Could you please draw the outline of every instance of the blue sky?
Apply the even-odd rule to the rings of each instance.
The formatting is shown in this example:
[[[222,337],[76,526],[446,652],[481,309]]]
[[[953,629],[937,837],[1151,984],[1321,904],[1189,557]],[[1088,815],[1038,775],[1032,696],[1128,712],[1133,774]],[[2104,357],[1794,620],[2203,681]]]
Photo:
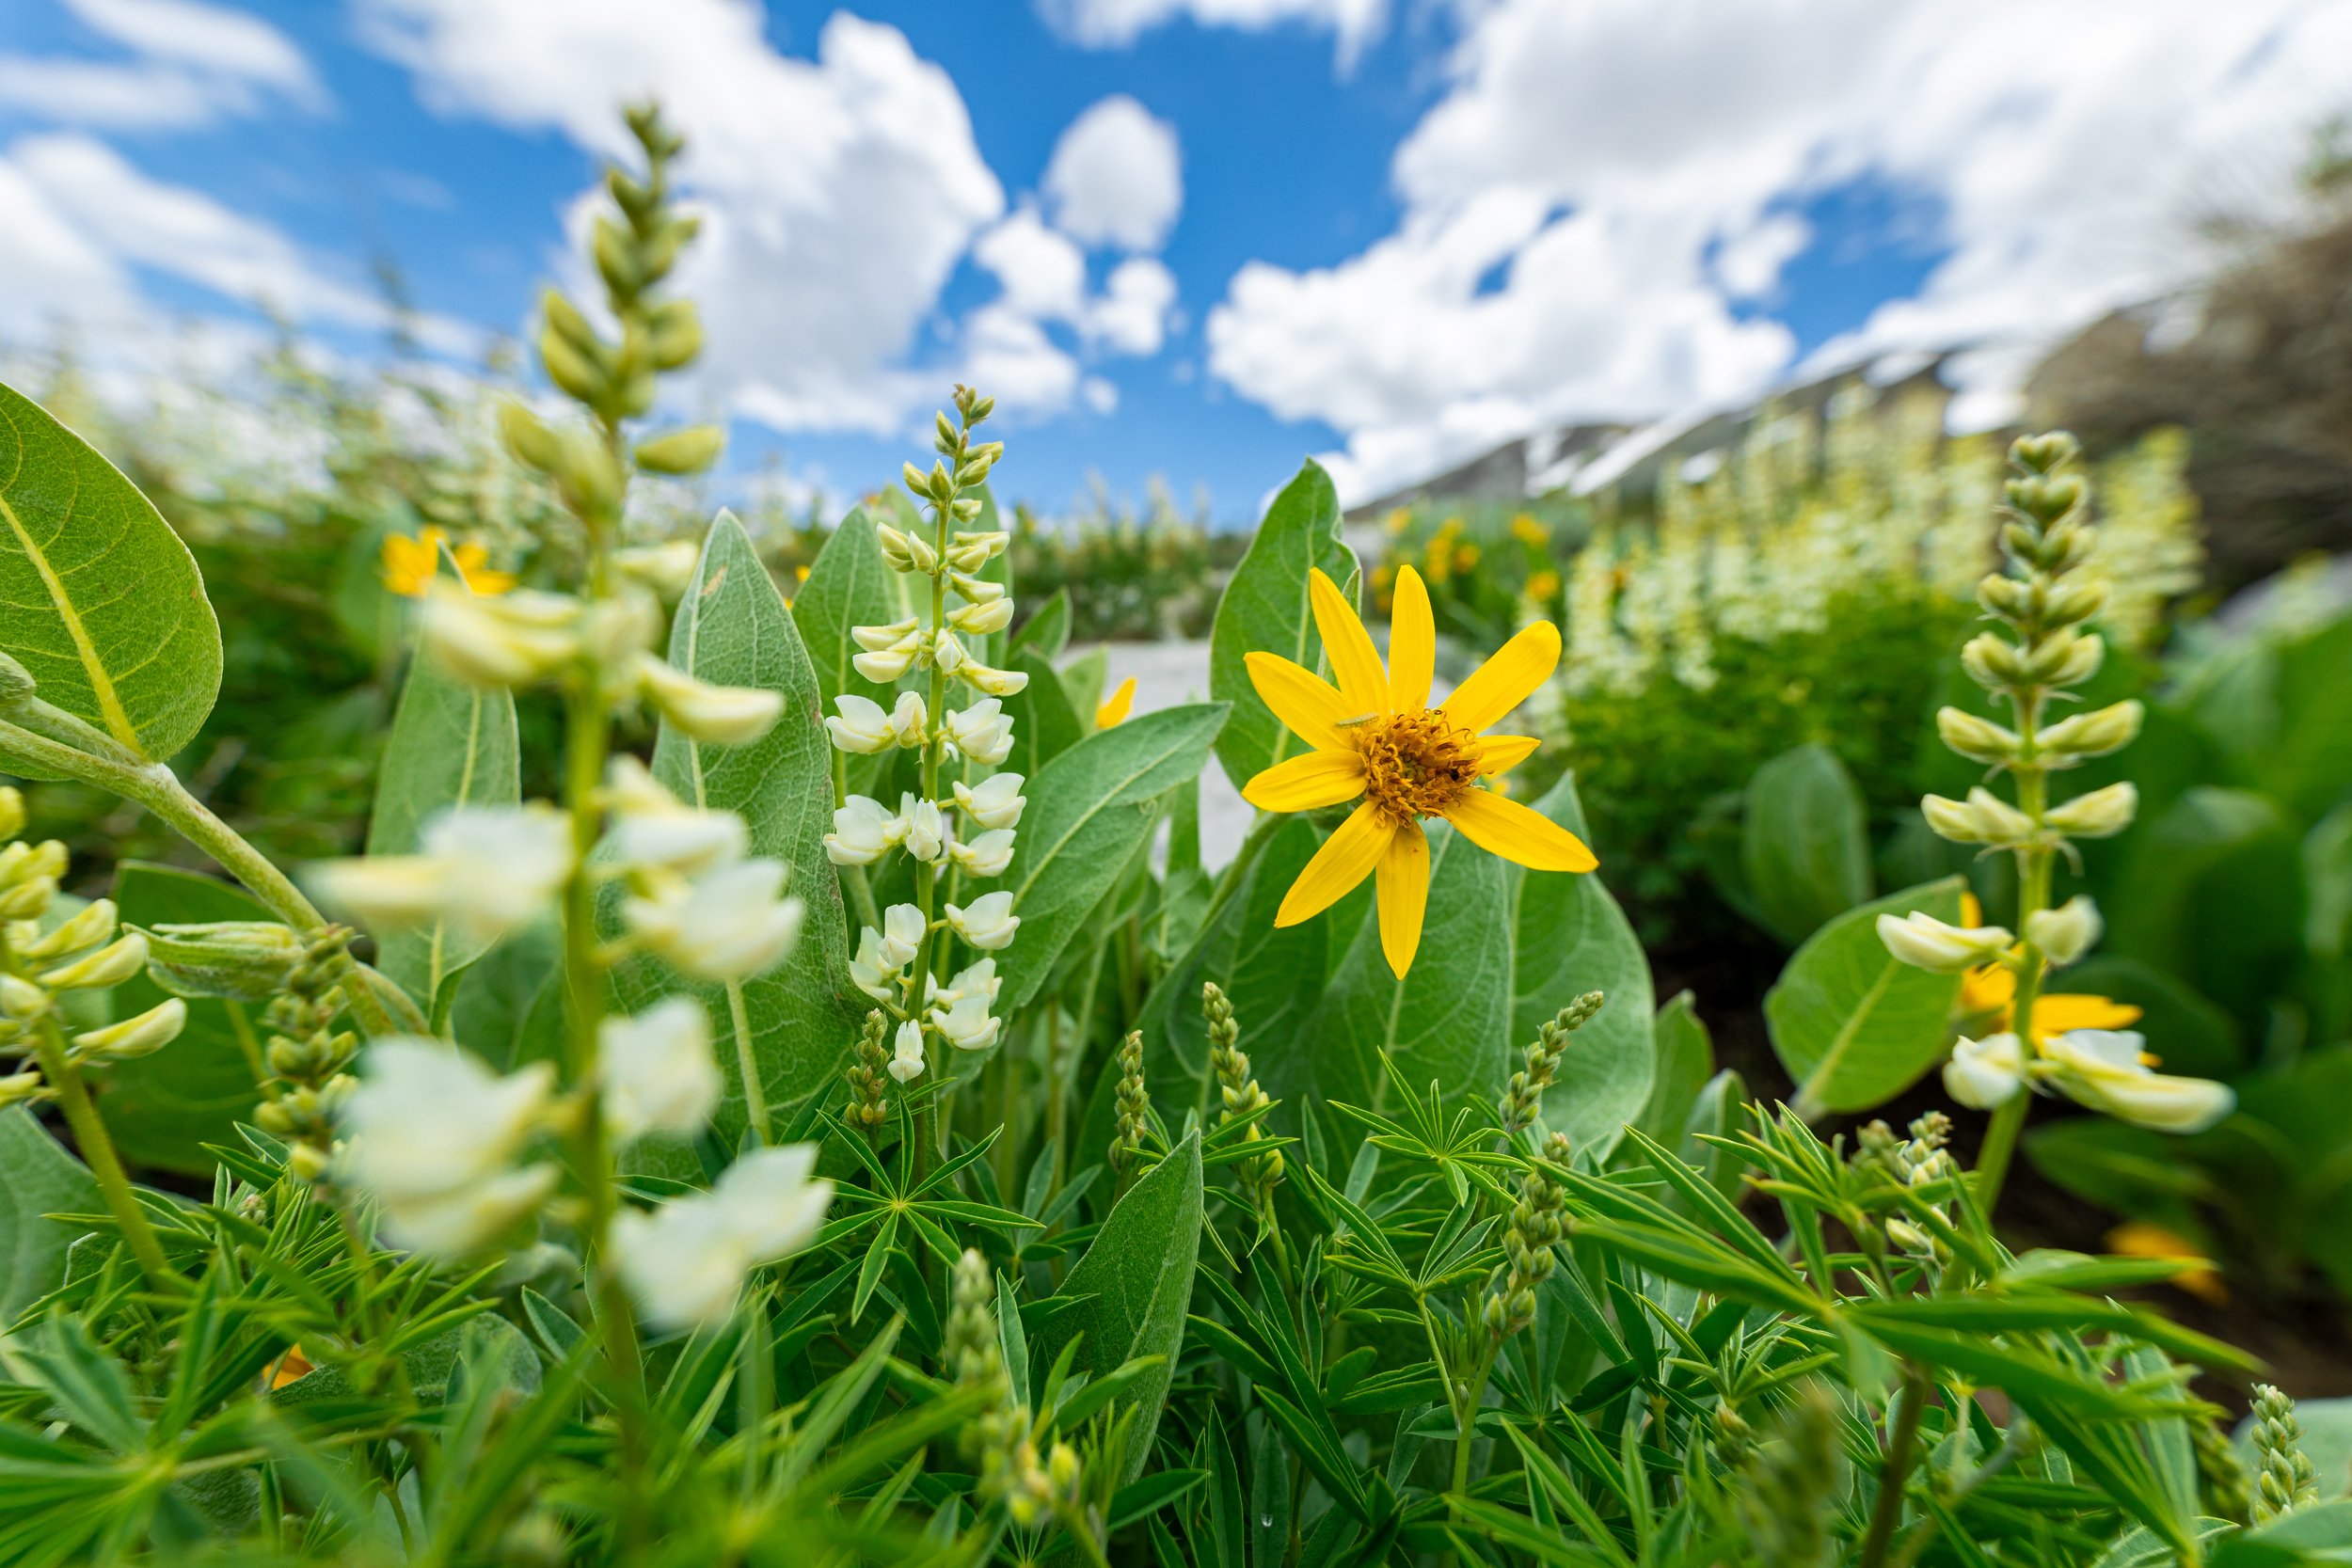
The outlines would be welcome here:
[[[1097,472],[1126,496],[1162,475],[1184,505],[1204,486],[1221,521],[1242,521],[1305,454],[1323,454],[1359,499],[1549,420],[1664,417],[1745,397],[1813,364],[1964,345],[1963,414],[1999,418],[2035,345],[2110,306],[2167,287],[2201,258],[2189,236],[2213,201],[2272,204],[2312,123],[2352,102],[2347,5],[1936,5],[1829,0],[1731,8],[1703,0],[874,0],[851,7],[777,0],[16,0],[0,11],[0,198],[21,219],[0,241],[0,331],[23,342],[65,318],[92,344],[185,316],[252,322],[262,293],[341,350],[373,352],[370,258],[393,258],[444,350],[528,321],[537,282],[564,267],[564,227],[612,136],[605,107],[623,90],[662,89],[703,156],[687,179],[728,238],[696,278],[723,354],[691,396],[734,419],[737,469],[776,459],[837,494],[884,479],[958,374],[1003,377],[1012,453],[1000,486],[1057,511]],[[1047,174],[1104,103],[1089,195]],[[2006,41],[2029,14],[2051,47],[2023,61]]]

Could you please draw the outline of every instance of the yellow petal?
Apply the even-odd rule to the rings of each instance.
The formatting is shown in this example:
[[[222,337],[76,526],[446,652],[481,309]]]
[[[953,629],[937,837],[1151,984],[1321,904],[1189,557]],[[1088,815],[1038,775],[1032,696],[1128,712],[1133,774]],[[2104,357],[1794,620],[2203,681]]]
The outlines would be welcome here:
[[[1595,868],[1597,860],[1581,840],[1534,810],[1487,791],[1472,789],[1447,810],[1445,816],[1473,843],[1503,858],[1536,870],[1586,872]]]
[[[2144,1010],[2133,1005],[2121,1004],[2102,995],[2064,993],[2047,993],[2038,999],[2033,1010],[2032,1034],[2038,1042],[2077,1029],[2115,1030],[2127,1028],[2141,1019]]]
[[[1376,904],[1383,952],[1394,974],[1401,980],[1409,969],[1422,936],[1430,876],[1430,855],[1425,835],[1418,821],[1395,830],[1376,866]]]
[[[1505,773],[1534,752],[1541,743],[1535,736],[1488,736],[1480,742],[1480,772],[1482,776],[1492,776]]]
[[[1398,573],[1391,610],[1389,684],[1393,712],[1410,712],[1427,707],[1434,667],[1434,621],[1426,587],[1415,568],[1405,564]]]
[[[1357,886],[1379,861],[1395,832],[1369,802],[1348,817],[1303,869],[1276,913],[1277,927],[1295,926],[1317,915]]]
[[[1338,725],[1340,721],[1358,716],[1362,710],[1350,708],[1346,699],[1323,680],[1290,660],[1270,653],[1248,652],[1244,658],[1255,690],[1280,721],[1317,750],[1353,753],[1355,748]]]
[[[1364,771],[1360,759],[1353,754],[1327,752],[1312,752],[1286,760],[1255,775],[1242,792],[1246,801],[1261,810],[1281,813],[1298,812],[1344,802],[1364,792]]]
[[[1121,722],[1129,713],[1137,685],[1137,678],[1131,675],[1123,680],[1109,698],[1098,706],[1095,721],[1098,730],[1113,727]]]
[[[1549,622],[1538,622],[1519,631],[1454,691],[1440,706],[1456,724],[1475,734],[1503,718],[1543,684],[1555,668],[1561,650],[1560,633]]]
[[[1375,649],[1359,616],[1326,573],[1317,568],[1311,571],[1311,605],[1341,693],[1351,707],[1342,718],[1364,717],[1389,711],[1389,682]]]

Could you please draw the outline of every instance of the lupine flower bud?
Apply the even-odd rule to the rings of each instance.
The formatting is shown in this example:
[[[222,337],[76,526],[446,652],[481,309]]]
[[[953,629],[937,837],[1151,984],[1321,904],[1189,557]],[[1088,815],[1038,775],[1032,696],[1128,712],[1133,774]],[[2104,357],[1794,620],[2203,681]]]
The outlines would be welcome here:
[[[2104,708],[2068,718],[2042,731],[2038,741],[2043,750],[2060,755],[2080,758],[2108,754],[2130,743],[2138,735],[2144,715],[2144,705],[2135,698]]]
[[[930,657],[930,662],[942,674],[953,676],[971,663],[970,657],[952,630],[942,630],[932,637]]]
[[[888,524],[878,524],[876,530],[878,541],[886,564],[898,573],[910,573],[916,570],[911,548],[910,535]]]
[[[1965,927],[1951,926],[1917,911],[1901,916],[1884,912],[1877,917],[1876,929],[1886,948],[1901,962],[1931,972],[1955,973],[1998,958],[2014,941],[2010,932],[2000,927]]]
[[[1005,585],[992,580],[978,578],[963,572],[951,574],[950,582],[956,593],[970,603],[983,605],[1003,600],[1009,592]]]
[[[1949,705],[1939,708],[1935,721],[1940,737],[1947,747],[1968,759],[1989,764],[2003,764],[2014,761],[2021,745],[2020,737],[2009,728]]]
[[[286,988],[294,968],[304,960],[308,945],[289,927],[279,923],[257,921],[161,926],[149,930],[148,975],[166,990],[182,997],[212,997],[261,1003]]]
[[[21,793],[13,786],[0,785],[0,839],[13,840],[23,830],[27,819]],[[26,694],[32,689],[28,685]]]
[[[2035,911],[2027,916],[2023,929],[2026,940],[2039,949],[2049,962],[2061,967],[2075,961],[2096,944],[2104,926],[2093,900],[2088,895],[2077,895],[2057,909]]]
[[[101,1029],[77,1034],[72,1039],[77,1054],[108,1061],[126,1060],[148,1054],[175,1040],[186,1025],[186,1003],[176,997],[130,1018]]]
[[[921,1027],[911,1019],[899,1025],[895,1035],[893,1055],[887,1067],[891,1076],[903,1085],[911,1083],[926,1070]]]
[[[50,970],[40,976],[40,983],[53,990],[101,989],[114,986],[140,973],[147,964],[148,945],[146,938],[135,931],[75,961]]]
[[[46,990],[32,982],[13,974],[0,974],[0,1013],[12,1020],[28,1022],[40,1017],[50,1006],[50,997]]]
[[[19,957],[39,961],[74,953],[108,940],[114,934],[118,922],[118,907],[109,899],[99,899],[84,907],[47,933],[15,946]]]
[[[18,660],[0,651],[0,713],[9,710],[36,693],[38,683]],[[0,838],[11,837],[23,828],[22,801],[20,797],[15,807],[15,822],[10,826],[8,807],[0,802]]]
[[[2043,816],[2047,826],[2074,837],[2099,838],[2112,836],[2130,825],[2136,815],[2137,801],[2137,785],[2125,781],[2086,793],[2051,809]]]
[[[1962,649],[1961,659],[1964,672],[1980,686],[1995,689],[2029,683],[2029,668],[2018,648],[2006,640],[1989,632],[1973,637]]]
[[[971,604],[947,612],[948,625],[970,635],[985,635],[1004,629],[1012,619],[1013,602],[1007,596],[986,604]]]
[[[1007,671],[966,660],[958,673],[966,683],[988,696],[1002,698],[1017,694],[1026,688],[1030,678],[1026,673]]]
[[[1979,1040],[1963,1037],[1958,1039],[1942,1073],[1946,1090],[1957,1103],[1978,1110],[1993,1110],[2013,1097],[2023,1087],[2025,1060],[2022,1043],[2015,1033],[2003,1032]]]
[[[45,1086],[41,1073],[36,1069],[28,1069],[12,1074],[0,1077],[0,1111],[29,1102],[40,1095]]]

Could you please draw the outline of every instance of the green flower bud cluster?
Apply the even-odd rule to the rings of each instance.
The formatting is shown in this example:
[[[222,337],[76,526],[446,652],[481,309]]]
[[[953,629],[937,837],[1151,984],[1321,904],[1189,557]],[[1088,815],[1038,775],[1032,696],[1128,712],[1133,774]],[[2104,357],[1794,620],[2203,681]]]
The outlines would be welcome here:
[[[977,1249],[965,1249],[955,1269],[942,1358],[958,1386],[993,1390],[998,1400],[963,1428],[960,1440],[964,1454],[977,1462],[981,1496],[1002,1500],[1012,1522],[1025,1527],[1035,1526],[1055,1510],[1076,1502],[1082,1475],[1078,1455],[1068,1443],[1057,1442],[1041,1460],[1036,1442],[1035,1426],[1029,1407],[1010,1401],[993,1308],[994,1291],[991,1270]]]
[[[887,1015],[879,1008],[868,1011],[856,1050],[857,1059],[845,1072],[852,1096],[844,1112],[844,1120],[873,1138],[891,1115],[886,1100],[887,1069],[890,1053],[885,1043],[890,1029]]]
[[[1501,1124],[1506,1136],[1514,1137],[1534,1125],[1540,1114],[1543,1093],[1556,1081],[1559,1064],[1573,1033],[1597,1014],[1606,1000],[1602,992],[1595,991],[1581,994],[1539,1027],[1539,1038],[1528,1048],[1523,1069],[1514,1073],[1500,1102]]]
[[[1144,1079],[1142,1036],[1139,1030],[1128,1033],[1116,1056],[1121,1072],[1117,1091],[1117,1131],[1108,1152],[1109,1164],[1122,1178],[1135,1169],[1142,1150],[1149,1123],[1150,1097]]]
[[[1558,1185],[1539,1169],[1531,1168],[1521,1178],[1520,1194],[1504,1231],[1502,1243],[1508,1262],[1491,1278],[1483,1307],[1484,1323],[1497,1344],[1532,1324],[1536,1311],[1538,1291],[1557,1269],[1556,1246],[1567,1237],[1563,1195]],[[1543,1158],[1565,1166],[1573,1151],[1565,1133],[1553,1132],[1547,1143]]]
[[[2262,1525],[2318,1500],[2314,1468],[2301,1446],[2303,1432],[2295,1411],[2295,1402],[2273,1385],[2263,1384],[2254,1386],[2252,1444],[2261,1461],[2252,1513],[2253,1524]]]
[[[2078,476],[2061,472],[2078,454],[2073,436],[2059,433],[2019,438],[2010,452],[2016,474],[2007,484],[2002,543],[2009,568],[1986,577],[1979,586],[1978,602],[2009,635],[1987,632],[1969,640],[1961,656],[1969,677],[2008,705],[2012,721],[2007,725],[1948,705],[1937,713],[1938,736],[1960,755],[2019,777],[2017,806],[1980,787],[1960,800],[1931,795],[1921,804],[1931,829],[1948,840],[2002,849],[2047,851],[2072,837],[2107,837],[2128,825],[2137,807],[2131,784],[2110,786],[2053,810],[2044,803],[2046,774],[2121,749],[2137,736],[2144,711],[2136,699],[2049,722],[2048,706],[2096,673],[2106,657],[2104,640],[2081,628],[2103,610],[2106,590],[2096,580],[2073,576],[2093,550],[2087,483]]]
[[[1272,1103],[1251,1073],[1249,1057],[1237,1049],[1238,1025],[1229,998],[1215,982],[1203,982],[1202,996],[1212,1067],[1219,1082],[1223,1109],[1221,1122],[1250,1117]],[[1268,1149],[1263,1155],[1243,1162],[1239,1169],[1262,1209],[1283,1174],[1284,1164],[1280,1149]],[[1267,1138],[1261,1121],[1244,1129],[1244,1142],[1258,1142]]]
[[[1832,1396],[1818,1385],[1806,1385],[1774,1422],[1772,1433],[1747,1455],[1742,1482],[1736,1490],[1739,1510],[1748,1530],[1754,1561],[1761,1568],[1820,1568],[1829,1558],[1830,1500],[1842,1487],[1837,1410]]]
[[[289,1143],[288,1173],[297,1180],[314,1183],[326,1177],[334,1149],[336,1122],[358,1083],[348,1071],[359,1046],[353,1033],[334,1029],[343,978],[352,964],[346,949],[353,933],[346,927],[329,926],[311,935],[264,1017],[273,1031],[263,1056],[272,1080],[255,1118],[259,1127]]]
[[[63,845],[52,839],[34,846],[17,837],[27,821],[22,797],[13,787],[0,788],[0,1055],[20,1060],[15,1069],[0,1075],[0,1107],[56,1098],[57,1073],[147,1055],[174,1040],[186,1023],[186,1005],[176,998],[103,1026],[68,1034],[59,1002],[62,992],[108,990],[142,973],[148,964],[148,942],[140,932],[121,932],[115,904],[102,898],[60,915],[58,885],[70,863]]]
[[[2251,1523],[2255,1502],[2253,1482],[2222,1424],[2218,1407],[2206,1406],[2201,1416],[2189,1421],[2195,1458],[2201,1478],[2206,1513],[2244,1526]]]

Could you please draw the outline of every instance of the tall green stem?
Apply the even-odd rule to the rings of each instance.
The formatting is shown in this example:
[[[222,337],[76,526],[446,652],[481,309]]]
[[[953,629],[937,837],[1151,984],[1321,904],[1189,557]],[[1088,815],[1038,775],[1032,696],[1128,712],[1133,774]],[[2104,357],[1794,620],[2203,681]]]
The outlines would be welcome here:
[[[2033,823],[2033,838],[2016,852],[2019,879],[2018,928],[2022,934],[2029,926],[2033,915],[2050,907],[2054,855],[2041,841],[2047,807],[2047,768],[2038,760],[2037,733],[2039,702],[2033,693],[2019,691],[2013,703],[2021,742],[2020,760],[2015,768],[2020,809]],[[1995,1209],[2030,1104],[2031,1093],[2022,1086],[1994,1113],[1976,1166],[1976,1188],[1980,1205],[1989,1216]],[[2034,1055],[2033,1016],[2047,966],[2042,954],[2029,938],[2023,938],[2010,1023],[2028,1062]]]
[[[1911,1460],[1930,1385],[1927,1374],[1915,1366],[1907,1366],[1899,1396],[1900,1403],[1886,1452],[1884,1465],[1861,1559],[1862,1568],[1883,1568],[1893,1532],[1899,1519]]]
[[[125,1241],[151,1287],[159,1291],[175,1291],[180,1282],[140,1205],[105,1129],[74,1066],[69,1061],[66,1041],[53,1013],[42,1017],[36,1032],[37,1054],[44,1081],[56,1094],[75,1143]]]

